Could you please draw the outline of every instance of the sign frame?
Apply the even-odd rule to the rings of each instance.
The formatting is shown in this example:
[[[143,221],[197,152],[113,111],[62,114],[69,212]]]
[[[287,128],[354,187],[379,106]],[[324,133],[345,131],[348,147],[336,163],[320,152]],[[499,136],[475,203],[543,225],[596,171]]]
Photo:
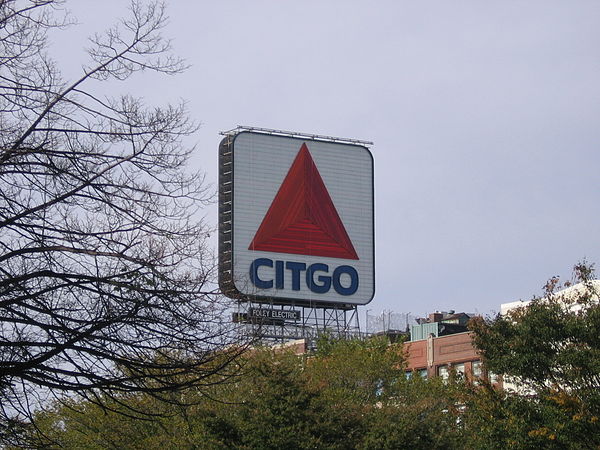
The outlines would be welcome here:
[[[374,187],[374,163],[372,154],[366,146],[373,143],[363,141],[335,138],[327,136],[307,135],[299,133],[244,127],[238,127],[237,129],[222,133],[224,137],[219,146],[219,286],[222,292],[227,296],[242,302],[261,303],[266,303],[274,305],[285,305],[345,309],[352,309],[358,306],[368,304],[373,298],[375,294],[375,222]],[[321,145],[331,143],[341,146],[351,146],[366,152],[370,160],[370,194],[369,200],[371,209],[370,228],[371,232],[370,251],[370,285],[366,288],[371,291],[360,300],[351,299],[331,300],[323,298],[294,298],[285,296],[254,294],[249,295],[239,290],[234,279],[234,264],[235,258],[234,251],[235,207],[234,203],[235,195],[234,173],[236,168],[235,153],[236,140],[243,134],[258,135],[262,136],[267,135],[290,139],[300,148],[306,144],[310,147],[314,143]]]

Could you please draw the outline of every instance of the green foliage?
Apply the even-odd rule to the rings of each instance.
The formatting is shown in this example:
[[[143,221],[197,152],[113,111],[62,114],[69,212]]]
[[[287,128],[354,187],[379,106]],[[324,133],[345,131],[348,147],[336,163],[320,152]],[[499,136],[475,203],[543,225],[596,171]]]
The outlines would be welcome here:
[[[421,448],[452,448],[459,439],[461,427],[457,426],[458,411],[456,406],[461,390],[456,384],[444,384],[439,380],[405,379],[401,345],[390,345],[385,339],[338,341],[328,339],[321,342],[316,354],[299,356],[282,350],[258,349],[248,353],[243,360],[244,369],[242,374],[226,383],[217,383],[208,391],[189,390],[183,400],[187,407],[158,400],[148,395],[142,394],[119,399],[120,403],[105,398],[101,403],[126,414],[130,408],[156,414],[154,420],[135,420],[109,411],[86,401],[73,401],[67,404],[58,404],[51,410],[38,414],[37,423],[46,437],[45,445],[74,449],[117,448],[133,449],[150,448],[251,449],[296,449],[321,448],[328,449]]]
[[[600,369],[600,341],[597,331],[600,324],[600,306],[596,304],[588,305],[577,311],[571,310],[572,302],[564,302],[558,295],[547,299],[535,300],[529,305],[487,322],[479,321],[472,326],[476,334],[475,344],[482,350],[490,369],[499,373],[506,373],[537,389],[546,387],[549,383],[577,389],[594,389],[598,386]]]
[[[448,381],[405,376],[405,355],[401,344],[391,344],[383,338],[366,340],[338,340],[322,337],[314,354],[297,355],[282,349],[264,348],[249,350],[241,359],[241,373],[227,380],[217,377],[201,390],[192,388],[171,402],[160,401],[148,394],[130,394],[122,398],[99,398],[102,408],[88,400],[57,404],[51,410],[38,414],[37,423],[50,446],[74,449],[119,448],[127,449],[178,448],[213,449],[501,449],[565,449],[600,448],[600,407],[599,394],[600,358],[597,332],[600,324],[596,285],[583,277],[583,283],[557,293],[560,286],[556,279],[550,280],[547,296],[503,317],[473,321],[471,327],[487,368],[522,387],[518,392],[503,391],[482,380],[475,385],[451,375]],[[133,411],[142,411],[155,415],[151,421],[123,417]],[[592,276],[588,266],[578,268],[578,273]]]
[[[600,306],[598,302],[598,283],[593,281],[593,267],[586,264],[579,264],[575,269],[575,286],[571,282],[560,286],[558,278],[551,279],[546,286],[546,295],[524,306],[492,319],[474,321],[471,325],[475,342],[491,370],[504,376],[505,381],[513,381],[518,391],[501,395],[488,391],[479,393],[468,408],[472,427],[477,430],[477,437],[488,445],[492,441],[516,448],[600,448],[600,338],[598,332],[600,328]],[[486,416],[491,421],[483,423]]]
[[[252,375],[243,378],[236,393],[241,405],[231,411],[240,430],[242,448],[319,448],[324,447],[335,448],[334,443],[340,439],[347,425],[344,414],[339,414],[325,401],[320,390],[311,388],[306,382],[306,362],[303,358],[287,353],[277,353],[266,349],[252,356],[248,368],[248,373]]]
[[[118,448],[139,449],[165,447],[170,449],[170,442],[181,441],[182,436],[174,436],[177,426],[165,427],[161,421],[148,419],[144,420],[139,419],[135,420],[107,411],[96,405],[88,402],[66,402],[40,414],[35,418],[40,422],[35,424],[43,430],[45,436],[44,443],[53,447],[71,449],[95,449]],[[140,396],[127,399],[130,404],[138,408],[145,407],[148,411],[158,412],[152,408],[162,406]]]
[[[390,345],[386,338],[379,337],[364,341],[358,340],[334,340],[322,338],[318,345],[318,350],[316,356],[310,360],[310,368],[308,375],[312,386],[322,388],[325,395],[333,401],[340,401],[364,404],[370,404],[376,402],[382,394],[388,392],[391,386],[400,378],[404,378],[404,357],[401,345]]]
[[[463,431],[460,422],[463,383],[447,383],[438,378],[426,380],[417,375],[409,379],[401,378],[391,386],[389,393],[368,415],[365,435],[358,448],[365,449],[386,449],[415,448],[438,449],[461,448]]]

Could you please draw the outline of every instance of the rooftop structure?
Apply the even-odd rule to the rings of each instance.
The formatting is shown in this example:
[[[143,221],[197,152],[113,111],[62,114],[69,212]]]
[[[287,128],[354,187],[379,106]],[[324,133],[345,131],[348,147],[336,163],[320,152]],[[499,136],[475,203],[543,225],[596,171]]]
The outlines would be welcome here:
[[[429,314],[427,318],[416,318],[417,324],[410,327],[410,341],[415,341],[427,339],[430,334],[436,337],[459,333],[468,331],[467,326],[468,321],[475,314],[465,313],[456,313],[452,310],[448,312],[438,311]]]

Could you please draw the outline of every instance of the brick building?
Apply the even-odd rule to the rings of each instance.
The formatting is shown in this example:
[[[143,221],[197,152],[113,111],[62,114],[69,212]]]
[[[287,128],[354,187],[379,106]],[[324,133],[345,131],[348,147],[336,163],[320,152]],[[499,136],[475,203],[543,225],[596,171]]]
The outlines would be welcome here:
[[[437,312],[429,315],[428,319],[418,319],[418,324],[411,327],[411,339],[404,343],[407,356],[407,376],[419,375],[423,377],[440,376],[447,379],[451,368],[457,373],[471,380],[489,378],[492,383],[501,386],[500,379],[493,374],[487,372],[483,366],[479,355],[472,342],[472,337],[466,325],[470,315],[465,313],[444,313]]]
[[[488,379],[498,387],[502,387],[502,382],[500,378],[486,371],[479,355],[472,342],[472,336],[467,327],[467,322],[473,314],[461,313],[456,313],[452,311],[448,313],[442,312],[431,313],[428,318],[417,319],[417,325],[412,325],[408,341],[403,343],[406,354],[406,377],[417,375],[427,378],[437,376],[445,378],[449,376],[451,368],[469,380]],[[298,355],[306,353],[309,348],[308,342],[305,338],[280,344],[274,345],[273,348],[291,351]],[[393,342],[405,337],[408,333],[395,330],[388,330],[377,334],[385,335]]]

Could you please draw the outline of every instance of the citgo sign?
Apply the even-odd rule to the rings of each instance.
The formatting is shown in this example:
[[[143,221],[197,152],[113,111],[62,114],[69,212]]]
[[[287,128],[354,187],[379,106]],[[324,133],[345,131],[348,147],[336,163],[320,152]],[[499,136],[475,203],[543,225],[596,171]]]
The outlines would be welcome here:
[[[249,300],[299,304],[316,304],[320,303],[353,305],[369,303],[374,295],[373,159],[368,149],[361,145],[245,131],[224,138],[220,150],[220,282],[222,290],[231,297]]]

